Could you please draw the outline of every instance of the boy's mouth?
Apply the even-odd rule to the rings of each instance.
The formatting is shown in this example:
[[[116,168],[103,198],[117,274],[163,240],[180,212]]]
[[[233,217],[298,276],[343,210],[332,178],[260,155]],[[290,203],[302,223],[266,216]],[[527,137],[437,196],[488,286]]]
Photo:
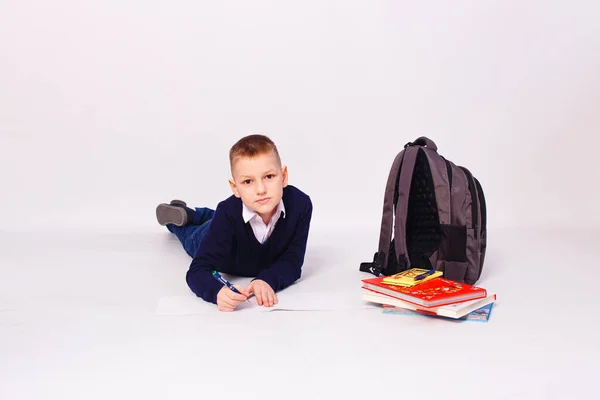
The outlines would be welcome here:
[[[256,202],[262,205],[267,203],[270,199],[271,198],[263,198],[256,201]]]

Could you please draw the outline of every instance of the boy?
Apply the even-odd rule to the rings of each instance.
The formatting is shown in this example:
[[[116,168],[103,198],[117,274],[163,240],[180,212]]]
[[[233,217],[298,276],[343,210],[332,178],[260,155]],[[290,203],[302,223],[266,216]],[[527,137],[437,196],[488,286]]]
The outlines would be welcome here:
[[[276,292],[286,288],[300,278],[305,254],[312,212],[312,202],[305,193],[288,184],[288,167],[282,166],[277,147],[268,137],[261,135],[250,135],[239,140],[229,151],[232,178],[228,181],[234,194],[218,204],[216,211],[209,208],[188,208],[185,202],[174,200],[169,204],[162,203],[157,206],[156,213],[159,224],[164,225],[179,238],[185,250],[193,259],[186,276],[187,284],[195,294],[205,300],[217,304],[220,311],[232,311],[253,292],[259,305],[269,307],[277,303]],[[233,284],[238,293],[223,284],[212,275],[213,270],[224,273],[247,277],[255,277],[245,289]]]

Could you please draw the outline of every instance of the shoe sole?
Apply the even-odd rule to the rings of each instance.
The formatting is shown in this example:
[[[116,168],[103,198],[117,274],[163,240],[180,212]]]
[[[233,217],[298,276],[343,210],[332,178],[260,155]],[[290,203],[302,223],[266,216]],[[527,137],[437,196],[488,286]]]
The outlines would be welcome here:
[[[156,213],[157,219],[160,225],[164,226],[168,224],[172,224],[177,226],[181,226],[185,225],[187,217],[187,213],[183,208],[179,207],[172,206],[168,204],[163,203],[158,205],[156,209]]]

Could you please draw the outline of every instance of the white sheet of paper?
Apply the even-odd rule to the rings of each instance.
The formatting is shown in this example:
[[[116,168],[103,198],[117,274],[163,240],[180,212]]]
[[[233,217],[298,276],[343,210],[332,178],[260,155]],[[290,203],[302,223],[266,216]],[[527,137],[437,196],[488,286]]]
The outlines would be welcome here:
[[[376,305],[365,302],[361,299],[360,293],[351,292],[321,293],[317,293],[295,292],[296,293],[283,293],[278,296],[279,303],[272,307],[263,307],[258,305],[255,298],[251,297],[248,303],[242,303],[237,307],[236,312],[260,312],[283,311],[320,311],[351,310],[381,308]],[[166,296],[159,299],[156,309],[156,315],[166,316],[187,315],[201,315],[219,311],[216,306],[192,295],[184,296]]]
[[[375,305],[363,301],[359,293],[351,292],[314,292],[310,293],[302,292],[288,293],[279,298],[279,303],[271,308],[262,308],[268,311],[280,310],[285,311],[324,311],[347,310],[353,310],[375,308],[380,308]]]

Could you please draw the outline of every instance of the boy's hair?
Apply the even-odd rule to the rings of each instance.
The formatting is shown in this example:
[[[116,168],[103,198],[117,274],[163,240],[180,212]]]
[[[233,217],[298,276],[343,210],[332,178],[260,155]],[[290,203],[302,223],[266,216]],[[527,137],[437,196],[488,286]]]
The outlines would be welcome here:
[[[229,154],[231,169],[236,158],[243,157],[254,157],[258,155],[268,154],[274,152],[277,158],[279,164],[281,167],[281,160],[276,146],[272,140],[266,136],[258,134],[254,134],[242,138],[231,147]]]

